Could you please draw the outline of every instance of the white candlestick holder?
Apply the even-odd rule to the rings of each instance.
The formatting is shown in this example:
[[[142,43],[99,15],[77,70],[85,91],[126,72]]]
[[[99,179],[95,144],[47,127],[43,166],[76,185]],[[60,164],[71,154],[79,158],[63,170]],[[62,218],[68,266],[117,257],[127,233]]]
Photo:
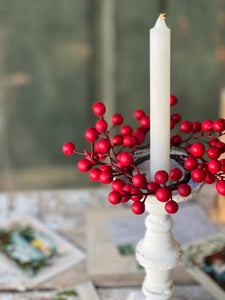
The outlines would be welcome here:
[[[145,236],[138,244],[136,250],[136,257],[141,266],[145,267],[146,276],[142,286],[142,291],[132,293],[127,300],[170,300],[173,294],[174,286],[171,277],[171,271],[178,263],[181,257],[181,248],[178,242],[173,238],[172,231],[173,221],[171,216],[165,210],[165,203],[159,202],[153,194],[146,199],[145,205],[146,210],[149,214],[146,218],[145,224],[146,226],[146,231]],[[188,183],[192,188],[192,194],[185,198],[178,195],[176,191],[173,194],[173,201],[180,202],[190,199],[196,191],[200,188],[202,184],[198,184],[189,179]],[[177,167],[181,168],[184,173],[185,171],[183,166],[179,164],[179,160],[171,159],[171,168]],[[143,172],[143,169],[149,168],[149,161],[143,161],[142,165],[138,165],[139,169]],[[174,151],[170,153],[176,157],[183,156],[183,153]],[[141,157],[146,156],[146,152],[138,153],[138,159],[142,161]]]

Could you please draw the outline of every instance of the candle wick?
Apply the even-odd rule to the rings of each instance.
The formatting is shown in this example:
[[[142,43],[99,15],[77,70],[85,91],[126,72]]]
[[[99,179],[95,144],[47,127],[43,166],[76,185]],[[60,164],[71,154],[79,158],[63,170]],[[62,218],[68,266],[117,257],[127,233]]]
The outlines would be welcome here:
[[[159,17],[161,20],[165,20],[166,18],[166,13],[161,13]]]

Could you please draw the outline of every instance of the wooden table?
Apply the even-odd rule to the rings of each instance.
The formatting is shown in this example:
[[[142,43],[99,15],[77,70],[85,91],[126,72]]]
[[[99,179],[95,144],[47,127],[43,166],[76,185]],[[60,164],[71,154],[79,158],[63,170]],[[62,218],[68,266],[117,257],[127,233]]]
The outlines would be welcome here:
[[[102,188],[99,189],[56,190],[3,193],[0,194],[0,209],[1,211],[0,224],[4,222],[10,217],[20,214],[28,214],[37,217],[45,223],[50,228],[62,235],[85,251],[86,247],[85,214],[88,209],[95,208],[111,207],[106,199],[108,191]],[[184,277],[184,281],[176,283],[175,296],[180,297],[180,299],[206,299],[204,300],[214,299],[210,294],[201,287],[183,270],[176,269],[173,275],[176,282],[176,278]],[[46,287],[51,287],[56,288],[75,285],[88,279],[85,261],[84,261],[46,282]],[[98,291],[102,300],[125,300],[130,292],[139,287],[101,287],[97,286]],[[197,200],[200,204],[203,210],[208,213],[213,204],[215,193],[211,187],[202,188]],[[13,292],[0,292],[0,299],[9,300],[13,299]],[[41,288],[45,288],[44,284]]]

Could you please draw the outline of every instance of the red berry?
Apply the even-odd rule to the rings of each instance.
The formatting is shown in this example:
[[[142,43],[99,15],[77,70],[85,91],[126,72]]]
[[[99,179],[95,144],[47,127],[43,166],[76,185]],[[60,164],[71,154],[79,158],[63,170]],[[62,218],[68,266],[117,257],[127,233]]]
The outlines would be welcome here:
[[[94,160],[90,157],[91,154],[88,155],[87,156],[86,154],[85,159],[89,160],[92,164],[94,164]]]
[[[175,113],[171,115],[171,118],[176,124],[180,122],[181,121],[181,117],[180,114],[176,113]]]
[[[185,148],[185,150],[187,154],[191,154],[191,145],[187,145]]]
[[[154,180],[159,184],[164,184],[168,181],[169,177],[168,173],[164,170],[160,170],[156,172],[154,176]]]
[[[133,134],[135,135],[135,134],[140,132],[144,134],[146,134],[147,130],[146,129],[142,127],[139,127],[135,129]]]
[[[93,111],[95,115],[99,116],[103,116],[106,110],[105,105],[103,103],[99,102],[98,102],[94,104],[93,107]]]
[[[151,194],[155,194],[156,192],[160,187],[160,186],[157,182],[153,181],[152,181],[147,184],[147,188]]]
[[[112,117],[112,124],[115,126],[121,125],[123,123],[124,119],[122,115],[120,114],[114,114]]]
[[[217,138],[213,138],[208,142],[210,146],[215,146],[218,141],[218,139]]]
[[[130,200],[130,196],[126,196],[129,195],[129,194],[130,193],[125,190],[121,190],[120,193],[122,196],[122,198],[121,203],[125,203],[129,201]]]
[[[225,150],[225,143],[221,142],[222,141],[218,141],[215,143],[215,147],[219,148],[221,151],[222,154]]]
[[[107,171],[112,172],[112,168],[110,166],[106,165],[102,165],[100,168],[101,171]]]
[[[184,133],[188,133],[192,132],[193,128],[192,122],[188,121],[183,121],[180,125],[180,131]]]
[[[132,188],[133,188],[131,184],[127,184],[123,187],[123,191],[124,190],[130,193]]]
[[[107,130],[108,126],[108,124],[105,120],[101,119],[102,120],[98,120],[96,123],[95,127],[96,129],[99,133],[104,132]]]
[[[161,202],[165,202],[169,200],[171,198],[172,194],[171,190],[169,188],[165,187],[160,187],[156,192],[156,198]]]
[[[101,161],[106,159],[107,155],[108,154],[102,154],[98,153],[99,160]]]
[[[132,188],[130,192],[132,196],[131,197],[132,200],[134,201],[138,201],[142,199],[143,197],[142,191],[140,189],[133,187],[135,188]]]
[[[225,125],[223,121],[221,120],[217,120],[213,122],[212,127],[216,132],[221,132],[225,129]]]
[[[90,160],[84,158],[82,159],[78,162],[78,167],[79,171],[84,173],[89,171],[91,168],[93,164],[92,164]]]
[[[139,188],[147,186],[146,185],[146,179],[145,175],[141,174],[137,174],[133,176],[132,181],[132,182],[134,186]]]
[[[123,165],[118,161],[116,163],[117,168],[118,168],[123,171],[127,168],[127,167]]]
[[[122,194],[121,196],[120,192],[116,191],[113,191],[109,193],[108,198],[109,202],[114,205],[118,204],[120,203],[122,199]]]
[[[191,154],[195,156],[196,157],[200,157],[204,154],[205,150],[205,148],[203,144],[201,143],[194,143],[191,147]]]
[[[124,135],[123,142],[124,147],[130,148],[134,147],[137,143],[137,141],[136,137],[135,137],[132,135],[126,135],[125,137]]]
[[[114,180],[111,184],[111,186],[112,190],[117,191],[121,191],[125,184],[123,180],[119,179]]]
[[[171,119],[170,122],[170,130],[171,130],[175,127],[175,123],[176,124],[174,120]]]
[[[225,169],[225,159],[221,159],[219,160],[221,164],[221,171],[223,171],[224,173]]]
[[[202,124],[200,122],[196,121],[192,123],[193,128],[193,132],[200,132],[202,129]]]
[[[111,183],[113,179],[112,172],[108,171],[105,171],[101,172],[100,176],[100,180],[103,184],[107,184]]]
[[[225,123],[225,118],[220,118],[219,121],[221,121]]]
[[[170,106],[173,106],[177,104],[178,100],[174,95],[170,95]]]
[[[213,159],[215,160],[211,160],[208,164],[208,170],[213,173],[216,173],[220,171],[221,169],[221,165],[220,161]]]
[[[134,114],[135,119],[140,120],[144,115],[145,117],[145,112],[143,110],[139,109],[140,110],[136,110]]]
[[[215,182],[215,177],[211,172],[207,172],[206,175],[204,182],[204,183],[209,184],[211,184]]]
[[[201,169],[194,169],[191,174],[192,180],[198,183],[202,182],[203,181],[204,181],[206,175],[204,171]]]
[[[122,152],[119,156],[118,161],[119,159],[119,161],[123,166],[127,167],[133,164],[134,160],[134,159],[133,155],[129,152]]]
[[[150,127],[150,118],[147,116],[143,116],[140,120],[140,126],[146,129],[149,129]]]
[[[216,159],[221,155],[221,151],[220,149],[216,147],[210,146],[206,152],[207,152],[208,157],[212,159]]]
[[[120,131],[122,136],[128,135],[132,134],[133,130],[131,126],[127,125],[125,125],[121,127]]]
[[[106,153],[110,150],[110,146],[109,142],[105,139],[103,139],[99,141],[95,144],[95,150],[97,153],[101,153],[102,154]]]
[[[212,130],[212,126],[213,122],[210,120],[205,120],[202,124],[202,130],[205,132],[210,132]]]
[[[170,179],[173,181],[179,181],[182,177],[183,174],[181,169],[177,168],[174,168],[170,170],[169,175]]]
[[[165,209],[167,213],[172,214],[176,213],[179,207],[177,203],[178,202],[176,202],[172,200],[168,201],[165,205]]]
[[[190,171],[191,171],[197,168],[199,164],[197,159],[191,156],[192,157],[188,157],[185,161],[185,168]]]
[[[217,182],[216,185],[217,192],[222,195],[225,196],[225,182],[221,180]]]
[[[143,143],[145,139],[145,133],[137,130],[138,128],[134,131],[133,135],[136,139],[137,140],[137,144],[139,145]]]
[[[179,195],[181,195],[183,197],[188,197],[186,196],[190,195],[191,191],[191,189],[190,185],[189,185],[185,183],[181,184],[178,186],[178,191]]]
[[[144,202],[138,201],[137,201],[133,203],[131,207],[131,208],[133,212],[134,213],[138,215],[142,214],[142,212],[143,214],[145,210],[145,206]]]
[[[85,133],[85,137],[90,143],[94,143],[98,138],[99,135],[96,129],[94,128],[91,128],[87,129]]]
[[[97,168],[93,168],[90,172],[89,175],[90,179],[95,182],[99,181],[101,172],[101,170]]]
[[[123,144],[123,139],[122,135],[114,135],[116,136],[112,137],[112,144],[115,146],[119,146]]]
[[[76,148],[74,144],[70,142],[65,143],[62,147],[62,150],[64,154],[69,156],[73,154]]]
[[[174,146],[178,147],[182,142],[182,141],[181,137],[177,134],[175,136],[174,134],[171,138],[170,142],[172,146]]]

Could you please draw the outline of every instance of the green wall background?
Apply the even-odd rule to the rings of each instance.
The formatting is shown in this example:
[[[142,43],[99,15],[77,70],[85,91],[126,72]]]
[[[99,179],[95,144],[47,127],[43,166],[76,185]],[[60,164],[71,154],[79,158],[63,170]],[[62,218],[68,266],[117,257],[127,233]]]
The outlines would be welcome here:
[[[156,19],[161,12],[167,12],[167,25],[171,28],[172,38],[172,57],[171,90],[180,100],[176,110],[181,113],[184,119],[195,120],[214,119],[218,118],[220,93],[225,84],[225,0],[171,0],[167,1],[149,0],[39,0],[2,0],[0,4],[0,139],[1,146],[0,163],[0,186],[2,190],[78,187],[91,185],[88,177],[78,173],[76,169],[76,158],[66,158],[61,151],[62,144],[67,141],[74,141],[79,149],[85,147],[84,131],[94,123],[95,119],[91,112],[91,105],[96,101],[102,100],[101,64],[103,59],[101,55],[102,29],[105,21],[100,18],[103,1],[113,1],[113,16],[112,20],[113,30],[109,30],[109,40],[113,31],[114,44],[111,55],[113,66],[113,87],[114,97],[111,110],[123,113],[127,123],[134,124],[133,113],[139,107],[149,112],[149,28],[154,26]]]

